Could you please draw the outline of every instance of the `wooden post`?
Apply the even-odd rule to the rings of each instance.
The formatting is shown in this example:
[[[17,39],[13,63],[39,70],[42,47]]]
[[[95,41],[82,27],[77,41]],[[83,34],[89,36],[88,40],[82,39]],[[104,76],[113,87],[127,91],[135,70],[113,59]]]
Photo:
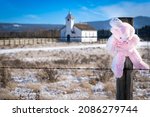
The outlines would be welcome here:
[[[11,45],[10,42],[10,37],[9,40],[9,45],[8,43],[9,47]]]
[[[19,40],[19,45],[22,45],[20,43],[20,39],[22,38],[18,38]]]
[[[130,59],[128,58],[130,57],[126,57],[126,60],[124,65],[123,76],[121,78],[117,78],[116,85],[116,99],[119,100],[132,100],[133,98],[133,77],[132,79],[131,74],[133,69],[133,65]],[[122,17],[118,19],[122,20],[123,22],[127,22],[132,25],[133,25],[133,18],[127,17]]]
[[[4,37],[3,44],[5,47],[5,39]]]
[[[124,65],[123,76],[121,78],[117,78],[116,86],[117,88],[116,99],[119,100],[132,100],[133,98],[133,93],[132,95],[133,91],[133,78],[131,76],[132,71],[133,67],[133,65],[130,59],[127,57]]]

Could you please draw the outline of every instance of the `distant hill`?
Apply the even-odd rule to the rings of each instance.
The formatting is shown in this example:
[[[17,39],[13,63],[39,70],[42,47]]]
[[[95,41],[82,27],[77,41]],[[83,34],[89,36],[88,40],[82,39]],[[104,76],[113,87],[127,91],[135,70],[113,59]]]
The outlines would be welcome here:
[[[57,24],[26,24],[12,23],[0,23],[0,32],[11,32],[9,31],[16,32],[30,31],[34,31],[47,30],[53,30],[51,29],[55,30],[58,30],[64,26],[65,25]]]
[[[61,29],[64,25],[60,24],[27,24],[11,23],[0,23],[0,32],[16,32],[31,31],[49,30],[57,30]],[[136,17],[134,19],[134,24],[135,28],[141,28],[147,25],[150,25],[150,17],[140,16]],[[105,21],[97,21],[85,22],[87,23],[94,28],[98,30],[103,29],[108,30],[106,29],[110,29],[109,21],[111,20],[107,20]]]
[[[148,26],[150,26],[150,17],[142,16],[137,16],[139,17],[135,17],[134,20],[135,23],[134,24],[135,28],[139,28],[138,29],[143,27],[147,25]]]
[[[107,29],[105,30],[110,29],[109,21],[111,20],[107,20],[105,21],[98,21],[86,22],[88,24],[97,30],[103,29]]]
[[[150,27],[150,17],[142,16],[137,16],[139,17],[135,17],[134,20],[134,27],[137,29],[144,27],[144,26],[149,25]],[[104,30],[110,29],[109,21],[111,20],[107,20],[105,21],[99,21],[85,22],[87,23],[93,27],[98,30],[102,29],[106,29]]]

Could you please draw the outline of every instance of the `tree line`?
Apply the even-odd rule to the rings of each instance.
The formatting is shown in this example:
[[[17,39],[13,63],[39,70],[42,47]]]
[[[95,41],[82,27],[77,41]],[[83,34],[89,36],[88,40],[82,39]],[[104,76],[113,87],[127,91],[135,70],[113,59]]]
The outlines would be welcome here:
[[[21,32],[17,31],[12,32],[14,31],[7,32],[9,31],[6,32],[2,31],[4,32],[0,31],[0,38],[54,38],[52,37],[58,38],[59,36],[60,35],[58,30],[39,30],[37,31],[19,31]]]
[[[60,36],[60,30],[38,30],[33,31],[19,31],[21,32],[17,31],[19,32],[15,31],[17,32],[13,31],[15,32],[12,31],[8,32],[0,31],[0,39],[5,38],[58,38],[59,40]],[[136,29],[136,34],[138,34],[138,35],[142,40],[146,41],[150,41],[150,26],[144,26],[146,27],[142,27],[141,29]],[[108,39],[111,35],[111,32],[108,30],[98,30],[97,37],[98,35],[98,40],[102,39],[106,39],[104,38]]]
[[[136,29],[135,31],[138,36],[144,41],[150,41],[150,26],[145,26],[139,29]],[[111,36],[111,32],[108,30],[98,30],[98,39],[107,38],[109,38]]]
[[[138,30],[136,30],[136,32],[139,36],[140,37],[145,41],[150,41],[150,26],[146,26]]]

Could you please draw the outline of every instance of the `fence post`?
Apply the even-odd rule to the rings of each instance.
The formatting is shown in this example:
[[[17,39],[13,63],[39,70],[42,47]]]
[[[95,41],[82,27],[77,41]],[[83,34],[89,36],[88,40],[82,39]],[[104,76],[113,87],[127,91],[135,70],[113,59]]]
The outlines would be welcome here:
[[[133,67],[133,65],[130,59],[127,57],[124,65],[123,76],[121,78],[117,78],[116,85],[117,89],[116,98],[118,100],[132,100],[133,98],[133,93],[132,95],[133,91],[133,78],[131,76],[132,71]]]
[[[123,76],[121,78],[117,78],[116,83],[116,99],[119,100],[132,100],[133,98],[133,77],[132,79],[131,74],[133,69],[133,65],[130,59],[128,58],[130,57],[126,57],[126,60],[124,64]],[[133,25],[133,18],[129,17],[120,17],[119,19],[125,22],[127,22],[132,25]]]
[[[5,39],[4,37],[3,44],[5,47]]]

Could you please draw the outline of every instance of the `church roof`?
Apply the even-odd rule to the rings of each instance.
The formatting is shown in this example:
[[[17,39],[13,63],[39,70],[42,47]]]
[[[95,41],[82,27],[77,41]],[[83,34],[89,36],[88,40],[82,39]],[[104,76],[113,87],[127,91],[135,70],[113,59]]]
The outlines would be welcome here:
[[[87,24],[75,24],[74,26],[80,29],[81,30],[96,30],[94,28]]]
[[[74,24],[74,26],[81,30],[89,30],[89,31],[91,30],[94,31],[92,30],[96,31],[96,29],[94,29],[94,28],[87,24]],[[66,26],[63,26],[60,30],[64,29]]]

